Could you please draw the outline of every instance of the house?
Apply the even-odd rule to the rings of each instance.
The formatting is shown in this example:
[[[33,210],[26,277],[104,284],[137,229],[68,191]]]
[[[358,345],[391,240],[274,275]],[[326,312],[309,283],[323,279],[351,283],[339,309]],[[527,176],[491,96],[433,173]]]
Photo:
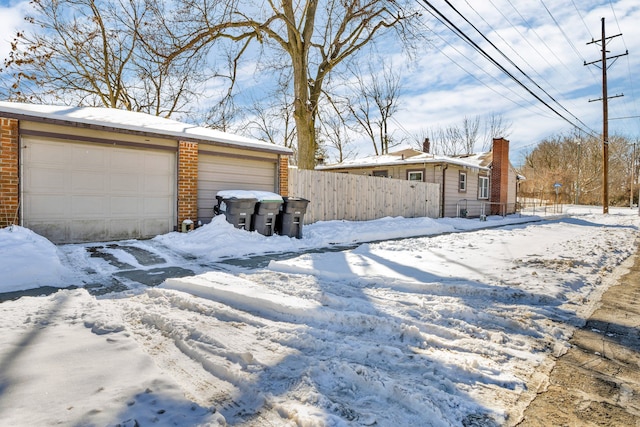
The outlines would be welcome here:
[[[263,190],[287,195],[289,149],[260,141],[141,113],[104,108],[55,106],[0,102],[0,227],[17,224],[27,227],[57,243],[112,240],[150,237],[178,229],[185,218],[206,223],[212,220],[216,191],[231,189]]]
[[[441,216],[448,217],[514,213],[516,209],[517,185],[518,175],[509,160],[509,141],[503,138],[495,138],[490,152],[456,156],[446,156],[431,154],[429,150],[429,141],[426,140],[422,151],[406,149],[384,155],[375,156],[334,164],[317,166],[317,170],[354,174],[358,174],[441,184]]]

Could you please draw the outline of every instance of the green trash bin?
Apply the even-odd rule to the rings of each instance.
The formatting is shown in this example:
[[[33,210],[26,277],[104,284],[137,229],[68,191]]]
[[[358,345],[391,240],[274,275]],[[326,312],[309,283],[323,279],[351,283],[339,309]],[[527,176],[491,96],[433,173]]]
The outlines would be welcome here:
[[[251,223],[251,230],[266,236],[270,236],[275,233],[276,219],[284,199],[279,195],[275,193],[255,191],[257,192],[253,192],[257,199],[254,212]]]

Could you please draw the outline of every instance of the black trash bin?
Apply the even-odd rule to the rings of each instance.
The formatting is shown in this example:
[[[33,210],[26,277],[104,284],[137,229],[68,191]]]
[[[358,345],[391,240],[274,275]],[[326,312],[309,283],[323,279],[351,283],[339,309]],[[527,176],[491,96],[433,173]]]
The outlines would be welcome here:
[[[237,228],[249,231],[251,228],[251,223],[256,203],[259,201],[255,198],[250,198],[228,197],[217,195],[218,205],[214,207],[214,211],[216,214],[220,214],[224,213],[226,220]]]
[[[276,219],[283,201],[282,197],[274,193],[265,193],[265,195],[260,196],[255,206],[255,211],[252,217],[251,230],[266,236],[270,236],[274,234],[276,225]]]
[[[291,237],[302,238],[302,232],[304,216],[309,200],[303,198],[291,197],[283,197],[283,202],[282,207],[276,221],[276,232],[279,234]]]

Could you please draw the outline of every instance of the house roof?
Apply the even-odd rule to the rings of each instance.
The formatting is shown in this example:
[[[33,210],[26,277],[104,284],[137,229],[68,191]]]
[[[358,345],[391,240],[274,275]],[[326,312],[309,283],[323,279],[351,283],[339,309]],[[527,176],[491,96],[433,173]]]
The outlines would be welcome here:
[[[64,125],[77,124],[124,132],[132,132],[171,138],[255,149],[283,154],[293,154],[290,149],[255,139],[224,132],[143,113],[109,108],[93,107],[79,107],[44,105],[29,104],[0,101],[0,115],[26,120],[46,121],[51,123]]]
[[[491,163],[491,152],[474,154],[462,156],[446,156],[427,153],[412,149],[405,149],[396,152],[383,155],[375,155],[359,159],[349,160],[334,164],[317,166],[316,170],[323,170],[368,168],[382,166],[414,165],[431,164],[449,164],[481,170],[488,170]]]

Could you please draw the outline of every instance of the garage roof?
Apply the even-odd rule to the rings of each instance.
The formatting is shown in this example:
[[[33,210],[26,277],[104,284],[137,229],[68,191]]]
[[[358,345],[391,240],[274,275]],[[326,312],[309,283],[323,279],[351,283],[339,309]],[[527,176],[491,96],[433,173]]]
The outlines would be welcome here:
[[[7,117],[25,120],[45,121],[56,124],[67,125],[85,125],[89,127],[96,127],[114,131],[139,133],[182,140],[193,141],[249,148],[289,155],[293,153],[290,149],[255,139],[232,134],[209,128],[189,124],[144,113],[108,108],[41,105],[0,101],[0,115]]]

